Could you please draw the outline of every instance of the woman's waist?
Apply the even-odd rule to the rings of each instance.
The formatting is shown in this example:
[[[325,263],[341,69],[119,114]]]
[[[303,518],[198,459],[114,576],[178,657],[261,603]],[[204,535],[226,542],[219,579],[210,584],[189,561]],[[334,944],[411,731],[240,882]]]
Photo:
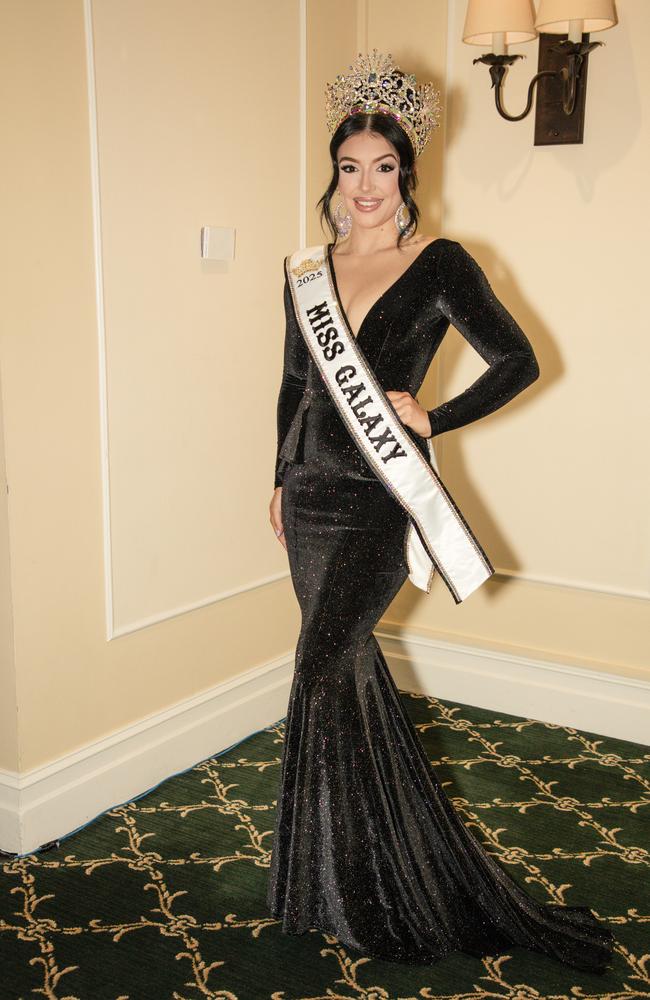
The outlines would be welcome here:
[[[336,455],[342,460],[349,457],[353,466],[367,468],[358,448],[340,414],[331,401],[314,399],[310,404],[303,417],[303,451],[305,461],[325,453]]]
[[[362,456],[363,442],[359,443],[351,427],[349,427],[331,397],[319,394],[311,397],[302,418],[305,447],[312,452],[321,447],[336,452],[355,455],[364,468],[369,467]],[[428,450],[427,441],[403,423],[395,416],[397,423],[416,448],[428,461]],[[360,426],[362,433],[367,425]]]

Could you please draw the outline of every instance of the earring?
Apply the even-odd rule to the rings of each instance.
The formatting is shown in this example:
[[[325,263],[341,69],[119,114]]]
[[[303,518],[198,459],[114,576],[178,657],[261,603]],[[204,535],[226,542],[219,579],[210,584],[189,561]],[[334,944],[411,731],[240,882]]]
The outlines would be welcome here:
[[[409,232],[407,231],[413,227],[413,221],[404,202],[402,201],[394,216],[395,225],[399,232]]]
[[[334,211],[334,220],[337,232],[342,241],[343,240],[347,239],[350,233],[352,226],[352,216],[347,210],[343,216],[340,210],[345,208],[343,201],[340,201],[337,205]]]

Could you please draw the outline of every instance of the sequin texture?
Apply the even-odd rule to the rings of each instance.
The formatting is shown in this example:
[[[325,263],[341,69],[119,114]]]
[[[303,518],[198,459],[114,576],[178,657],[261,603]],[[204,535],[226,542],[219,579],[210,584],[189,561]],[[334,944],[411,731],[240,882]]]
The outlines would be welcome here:
[[[302,615],[286,721],[267,903],[285,933],[299,934],[312,927],[326,931],[363,955],[405,963],[431,963],[456,950],[478,956],[496,955],[517,944],[587,971],[604,972],[611,961],[614,939],[589,908],[536,902],[481,846],[448,799],[405,710],[373,630],[409,574],[403,545],[409,517],[366,463],[340,417],[301,336],[285,280],[286,327],[283,376],[278,399],[275,485],[282,485],[281,506],[291,577]],[[433,435],[465,425],[505,404],[538,377],[539,369],[532,347],[520,327],[493,293],[481,268],[459,242],[441,238],[430,242],[366,314],[356,340],[384,389],[417,393],[450,322],[490,365],[465,392],[429,411]],[[426,440],[406,428],[425,456]]]

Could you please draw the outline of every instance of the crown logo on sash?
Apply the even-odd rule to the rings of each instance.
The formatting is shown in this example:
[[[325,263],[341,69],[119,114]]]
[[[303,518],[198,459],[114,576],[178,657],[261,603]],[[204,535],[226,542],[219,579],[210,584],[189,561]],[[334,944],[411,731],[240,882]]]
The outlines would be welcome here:
[[[326,120],[329,131],[333,134],[344,119],[355,113],[384,113],[394,118],[410,138],[416,157],[423,151],[433,129],[439,126],[440,94],[431,82],[419,86],[414,75],[405,73],[394,64],[391,54],[380,54],[375,47],[370,54],[359,53],[354,63],[350,64],[348,74],[338,74],[333,83],[326,85]]]
[[[323,257],[319,258],[307,258],[298,265],[290,270],[298,277],[300,277],[309,272],[318,269],[323,263]]]

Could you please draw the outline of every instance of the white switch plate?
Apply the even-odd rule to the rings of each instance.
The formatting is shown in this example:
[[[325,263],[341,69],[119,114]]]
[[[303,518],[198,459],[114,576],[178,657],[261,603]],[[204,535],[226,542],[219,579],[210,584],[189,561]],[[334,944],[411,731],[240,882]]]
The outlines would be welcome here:
[[[201,255],[203,259],[224,261],[234,259],[234,252],[235,232],[234,228],[227,227],[205,226],[201,230]]]

